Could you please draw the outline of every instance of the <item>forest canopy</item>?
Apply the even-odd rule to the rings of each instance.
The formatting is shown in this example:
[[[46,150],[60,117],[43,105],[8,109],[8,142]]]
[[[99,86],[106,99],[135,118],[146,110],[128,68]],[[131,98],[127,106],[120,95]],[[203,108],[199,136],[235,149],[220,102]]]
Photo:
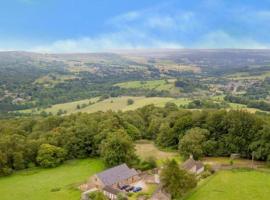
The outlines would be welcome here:
[[[192,111],[178,108],[177,106],[169,105],[162,108],[149,105],[133,111],[121,112],[99,112],[90,114],[80,113],[64,116],[32,117],[8,119],[0,121],[0,175],[9,175],[12,171],[34,166],[49,167],[54,167],[69,159],[93,157],[101,157],[109,167],[125,162],[131,165],[136,165],[139,160],[135,154],[134,141],[141,139],[149,139],[154,141],[156,145],[162,148],[178,149],[180,154],[186,156],[193,154],[198,159],[204,156],[228,156],[233,153],[238,153],[243,158],[251,158],[253,154],[257,160],[270,161],[270,139],[269,135],[270,125],[270,116],[257,114],[253,114],[240,110],[229,111],[223,110],[210,110]],[[114,152],[117,146],[117,154]]]

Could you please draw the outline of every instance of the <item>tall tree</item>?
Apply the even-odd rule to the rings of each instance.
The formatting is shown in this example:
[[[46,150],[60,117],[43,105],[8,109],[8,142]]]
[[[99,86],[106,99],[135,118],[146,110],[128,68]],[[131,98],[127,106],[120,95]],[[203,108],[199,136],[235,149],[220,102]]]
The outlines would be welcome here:
[[[181,154],[186,158],[187,158],[192,154],[194,157],[194,159],[198,159],[202,157],[204,154],[204,142],[206,141],[206,137],[209,133],[208,130],[199,128],[193,128],[189,130],[188,130],[185,135],[181,140],[179,143],[179,149]]]
[[[163,189],[171,195],[173,199],[181,198],[186,192],[195,187],[196,187],[197,183],[196,177],[192,174],[189,173],[183,169],[180,169],[179,166],[175,160],[169,160],[165,163],[164,167],[161,172],[161,181]]]
[[[101,147],[101,155],[105,162],[108,166],[114,166],[123,163],[131,164],[136,158],[134,145],[131,139],[125,131],[121,129],[118,130],[109,134],[106,139],[102,142]]]

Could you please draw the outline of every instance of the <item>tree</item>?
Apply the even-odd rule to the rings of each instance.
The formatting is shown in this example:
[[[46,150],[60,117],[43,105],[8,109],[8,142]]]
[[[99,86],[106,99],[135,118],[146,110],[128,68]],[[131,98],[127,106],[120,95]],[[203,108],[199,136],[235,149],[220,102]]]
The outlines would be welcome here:
[[[134,100],[132,99],[128,99],[127,101],[127,105],[131,105],[134,104]]]
[[[53,145],[47,144],[42,144],[39,149],[37,157],[37,161],[39,165],[46,168],[55,167],[62,163],[65,159],[65,157],[66,153],[64,149]]]
[[[171,148],[177,147],[178,141],[178,136],[170,127],[168,123],[165,123],[161,124],[159,133],[158,133],[156,141],[156,144],[161,147],[173,147]]]
[[[0,176],[4,176],[9,175],[12,173],[12,169],[8,166],[7,155],[3,153],[0,151]]]
[[[258,132],[257,137],[258,137],[255,141],[250,144],[250,150],[255,153],[254,154],[255,159],[264,160],[268,160],[269,162],[270,156],[270,127],[268,126],[264,126],[264,128]]]
[[[163,189],[170,194],[171,194],[173,200],[174,199],[181,198],[186,192],[193,188],[197,186],[197,181],[195,175],[189,173],[183,169],[180,169],[176,161],[174,160],[169,160],[165,163],[164,167],[161,172],[161,176],[160,176]]]
[[[177,105],[176,104],[171,102],[167,102],[165,105],[165,107],[164,107],[167,112],[173,111],[177,111],[178,109]]]
[[[115,166],[119,164],[125,163],[130,164],[137,158],[135,154],[135,148],[133,143],[131,139],[126,132],[120,129],[116,131],[109,134],[106,139],[102,142],[101,147],[101,155],[105,162],[108,166]]]
[[[206,137],[209,133],[209,131],[205,129],[197,128],[193,128],[189,130],[188,130],[185,135],[181,140],[179,143],[179,149],[181,154],[186,158],[187,158],[191,155],[193,155],[194,159],[198,159],[202,157],[204,155],[204,151],[203,146],[204,148],[204,142],[206,141]]]
[[[13,155],[13,165],[14,169],[18,170],[26,168],[25,167],[25,163],[22,152],[14,152]]]

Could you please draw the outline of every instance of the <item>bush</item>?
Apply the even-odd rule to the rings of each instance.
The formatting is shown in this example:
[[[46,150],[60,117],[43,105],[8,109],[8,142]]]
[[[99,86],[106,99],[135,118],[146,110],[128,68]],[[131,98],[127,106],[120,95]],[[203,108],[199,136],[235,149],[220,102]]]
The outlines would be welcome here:
[[[143,171],[149,170],[157,167],[157,165],[156,161],[154,157],[149,157],[144,160],[140,161],[136,164],[135,163],[135,168]]]
[[[203,179],[208,177],[212,175],[213,174],[209,171],[205,171],[201,174],[201,178],[203,178]]]
[[[128,99],[127,101],[127,105],[131,105],[134,104],[134,100],[132,99]]]

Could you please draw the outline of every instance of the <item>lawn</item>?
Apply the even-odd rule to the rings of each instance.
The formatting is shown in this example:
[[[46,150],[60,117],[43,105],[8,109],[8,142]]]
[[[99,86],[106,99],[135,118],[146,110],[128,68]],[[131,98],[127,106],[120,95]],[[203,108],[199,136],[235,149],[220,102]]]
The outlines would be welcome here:
[[[270,194],[270,173],[261,172],[257,171],[241,170],[233,170],[231,171],[221,171],[206,181],[201,183],[195,191],[185,198],[185,200],[269,200]]]
[[[86,159],[82,160],[73,160],[66,163],[56,168],[50,169],[39,169],[39,168],[27,170],[20,171],[10,176],[6,177],[0,178],[0,200],[12,200],[16,199],[25,200],[76,200],[80,199],[80,192],[77,188],[77,186],[84,182],[92,175],[97,172],[101,171],[105,168],[103,162],[97,159]],[[60,190],[54,192],[52,190]]]

